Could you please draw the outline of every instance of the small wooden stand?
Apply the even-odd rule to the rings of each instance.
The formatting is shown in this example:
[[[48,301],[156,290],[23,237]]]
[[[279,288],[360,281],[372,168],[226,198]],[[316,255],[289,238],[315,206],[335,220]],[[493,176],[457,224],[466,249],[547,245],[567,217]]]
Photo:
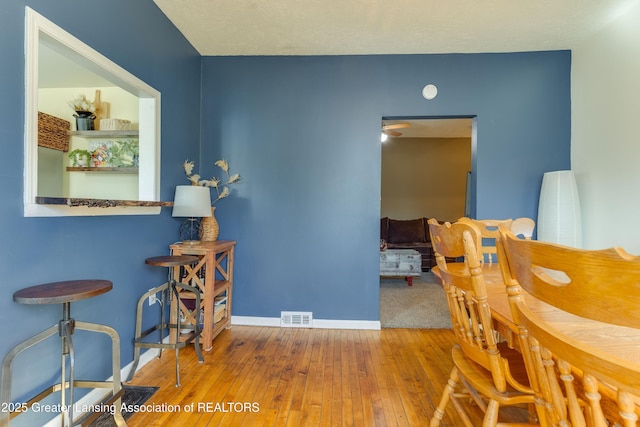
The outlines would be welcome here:
[[[185,275],[181,280],[199,288],[202,295],[201,303],[204,314],[203,318],[202,345],[205,351],[211,350],[213,339],[225,328],[231,327],[234,253],[235,241],[203,241],[193,244],[177,243],[169,246],[173,255],[197,255],[201,260],[193,267],[188,266],[184,269]],[[226,303],[224,317],[216,323],[214,319],[214,306],[216,297],[226,296]],[[182,293],[180,299],[189,299],[193,297],[187,293]]]

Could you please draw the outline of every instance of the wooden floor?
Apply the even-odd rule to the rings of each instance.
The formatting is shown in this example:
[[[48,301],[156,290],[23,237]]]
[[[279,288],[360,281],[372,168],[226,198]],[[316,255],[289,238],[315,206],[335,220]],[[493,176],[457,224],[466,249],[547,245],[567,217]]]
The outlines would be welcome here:
[[[167,351],[137,372],[131,385],[160,386],[158,390],[146,404],[155,406],[152,413],[136,412],[128,421],[129,426],[373,426],[426,426],[432,415],[452,367],[450,352],[453,342],[453,333],[449,330],[405,329],[361,330],[337,330],[234,326],[218,335],[211,351],[204,353],[205,362],[199,365],[194,349],[190,346],[180,351],[182,387],[175,387],[174,351]],[[463,425],[450,406],[442,425],[455,427]]]

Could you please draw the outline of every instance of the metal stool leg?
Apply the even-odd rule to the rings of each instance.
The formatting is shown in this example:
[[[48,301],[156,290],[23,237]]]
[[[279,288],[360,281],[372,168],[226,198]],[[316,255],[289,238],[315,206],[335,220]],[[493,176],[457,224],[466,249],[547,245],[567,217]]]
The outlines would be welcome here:
[[[196,315],[195,313],[194,332],[195,336],[194,343],[197,355],[200,363],[203,363],[204,358],[201,352],[199,341],[200,333],[199,318],[200,320],[200,291],[195,287],[171,280],[170,285],[171,293],[175,299],[176,313],[175,342],[178,343],[180,339],[181,326],[180,313],[181,315],[180,302],[178,287],[194,294],[196,299],[195,306]],[[179,352],[180,346],[176,346],[175,351],[176,373],[176,386],[180,386],[179,357]]]
[[[175,297],[176,303],[176,316],[175,339],[175,343],[179,343],[181,330],[180,301],[179,295],[176,286],[176,280],[171,279],[169,283],[170,293],[170,299]],[[180,346],[175,346],[175,368],[176,382],[175,386],[178,387],[180,386],[179,354]]]
[[[59,390],[61,394],[61,407],[70,409],[61,412],[63,425],[73,425],[74,421],[73,405],[74,401],[74,388],[79,387],[85,388],[110,387],[112,391],[116,409],[114,416],[116,424],[121,427],[126,426],[126,422],[120,412],[122,387],[120,380],[120,344],[117,330],[104,325],[75,321],[69,315],[66,309],[62,320],[57,324],[30,338],[17,345],[7,353],[2,364],[2,380],[0,386],[0,401],[7,404],[11,402],[12,371],[13,361],[17,355],[35,345],[56,334],[60,336],[62,341],[61,364],[62,371],[60,384],[53,386],[50,390],[43,392],[40,396],[50,394]],[[84,381],[75,379],[75,356],[72,335],[75,329],[104,333],[110,336],[112,340],[112,361],[113,381]],[[0,426],[9,426],[10,412],[0,411]],[[66,367],[66,360],[69,356],[69,379],[67,382]],[[69,401],[66,400],[67,387],[69,392]]]
[[[106,381],[102,382],[76,381],[77,385],[88,388],[103,387],[108,388],[110,385],[114,397],[120,395],[122,389],[120,369],[120,341],[119,336],[116,330],[105,325],[78,321],[76,324],[76,329],[103,333],[109,336],[112,341],[112,381]],[[126,426],[126,423],[121,413],[121,397],[118,397],[114,402],[115,411],[113,415],[117,426]]]
[[[159,341],[160,343],[164,340],[162,328],[157,326],[143,333],[142,329],[143,307],[148,297],[159,292],[163,293],[170,287],[168,282],[150,290],[141,296],[138,301],[136,315],[136,323],[134,339],[134,359],[132,367],[127,377],[126,382],[131,382],[136,371],[139,363],[141,348],[138,344],[146,335],[154,330],[158,329],[160,334]],[[164,325],[165,321],[164,316],[164,307],[165,303],[164,298],[161,301],[161,321],[160,326]],[[162,350],[160,347],[160,353]]]
[[[74,391],[75,385],[75,355],[72,337],[75,326],[75,322],[70,315],[70,303],[66,301],[63,305],[63,317],[59,324],[59,334],[61,338],[61,345],[62,349],[61,360],[61,400],[63,425],[73,426],[73,420]],[[69,357],[69,378],[68,382],[69,400],[68,405],[66,401],[67,388],[66,371],[66,361]]]
[[[180,268],[196,263],[200,260],[194,256],[176,256],[171,255],[146,258],[145,263],[153,266],[168,267],[168,279],[166,283],[144,294],[140,299],[137,306],[136,327],[134,342],[134,363],[127,380],[131,381],[139,362],[140,352],[141,347],[146,348],[175,349],[176,387],[180,385],[179,349],[195,341],[196,349],[200,363],[204,361],[199,345],[199,336],[201,332],[199,325],[200,301],[200,294],[198,289],[176,281],[174,274],[180,276]],[[152,294],[158,292],[162,289],[161,316],[160,322],[148,331],[141,332],[142,313],[144,302]],[[180,318],[181,310],[181,300],[178,288],[194,293],[196,300],[196,305],[193,331],[181,338],[182,323]],[[143,338],[155,330],[160,330],[160,342],[142,342]],[[165,307],[167,303],[175,305],[175,309],[169,308],[170,319],[168,323],[165,318]],[[170,343],[164,343],[162,332],[165,328],[169,330]],[[175,336],[171,337],[171,329],[175,329]]]
[[[180,386],[179,359],[179,349],[185,345],[180,343],[180,334],[182,327],[180,319],[180,308],[179,304],[180,296],[178,291],[178,287],[194,294],[196,299],[196,321],[194,327],[194,340],[198,357],[200,364],[204,361],[199,342],[199,338],[201,330],[197,320],[200,316],[200,291],[196,288],[176,281],[172,279],[170,281],[145,293],[139,298],[137,306],[136,325],[134,343],[134,358],[133,365],[127,377],[126,382],[131,382],[136,371],[139,363],[141,348],[157,348],[161,351],[165,348],[172,348],[175,350],[176,366],[176,386]],[[162,291],[163,296],[161,302],[161,316],[160,323],[149,329],[143,332],[142,327],[143,307],[149,296]],[[175,299],[176,303],[176,325],[168,324],[164,316],[166,305],[171,303],[171,299]],[[143,343],[142,339],[156,330],[160,330],[160,338],[157,344],[151,343]],[[175,329],[175,334],[174,343],[170,344],[163,343],[164,338],[163,329]]]
[[[11,401],[12,371],[13,361],[17,355],[33,346],[58,333],[58,325],[53,325],[40,333],[20,343],[14,347],[8,352],[3,360],[1,374],[2,376],[0,388],[0,402],[3,404],[9,404]],[[6,411],[0,411],[0,425],[3,426],[9,425],[10,412]]]
[[[195,287],[179,282],[175,286],[193,293],[195,296],[195,310],[196,312],[194,316],[196,320],[194,327],[194,331],[196,334],[194,341],[195,348],[199,362],[199,363],[203,363],[204,359],[199,342],[200,335],[201,329],[199,322],[201,310],[201,295],[199,289]]]

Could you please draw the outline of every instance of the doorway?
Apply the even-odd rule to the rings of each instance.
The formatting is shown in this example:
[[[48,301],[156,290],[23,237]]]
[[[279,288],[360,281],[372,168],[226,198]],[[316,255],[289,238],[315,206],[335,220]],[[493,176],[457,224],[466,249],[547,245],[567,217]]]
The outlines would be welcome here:
[[[435,218],[441,221],[453,222],[463,216],[469,216],[474,212],[473,175],[476,119],[472,117],[394,117],[382,119],[382,139],[386,134],[386,140],[381,145],[381,192],[380,199],[381,233],[385,221],[397,220],[406,221],[402,228],[404,234],[410,224],[416,222],[422,224],[422,218]],[[422,271],[422,276],[413,278],[413,286],[409,287],[402,279],[380,279],[380,318],[382,327],[406,327],[435,328],[448,327],[450,320],[446,299],[439,284],[435,283],[431,272]],[[422,256],[422,267],[426,266],[425,256]],[[387,235],[390,242],[395,236]],[[407,248],[412,247],[411,243],[407,241]],[[425,223],[424,233],[428,233]],[[420,238],[418,229],[416,239]]]

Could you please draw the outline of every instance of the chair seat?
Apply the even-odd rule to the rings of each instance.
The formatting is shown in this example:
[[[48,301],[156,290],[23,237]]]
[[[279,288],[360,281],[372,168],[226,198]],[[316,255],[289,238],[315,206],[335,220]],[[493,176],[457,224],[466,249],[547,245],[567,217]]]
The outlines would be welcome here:
[[[188,265],[197,263],[200,260],[199,257],[190,255],[166,255],[162,256],[157,256],[148,258],[144,261],[147,265],[163,267],[174,267]]]
[[[68,303],[93,297],[107,292],[112,289],[112,282],[107,280],[99,280],[90,279],[86,280],[73,280],[49,283],[25,288],[15,292],[13,296],[14,301],[21,304],[53,304]]]
[[[473,388],[484,396],[488,396],[497,401],[502,405],[514,405],[524,403],[534,403],[534,395],[520,392],[508,386],[505,392],[498,391],[495,386],[490,371],[467,358],[460,346],[456,344],[452,349],[452,359],[460,374]]]

